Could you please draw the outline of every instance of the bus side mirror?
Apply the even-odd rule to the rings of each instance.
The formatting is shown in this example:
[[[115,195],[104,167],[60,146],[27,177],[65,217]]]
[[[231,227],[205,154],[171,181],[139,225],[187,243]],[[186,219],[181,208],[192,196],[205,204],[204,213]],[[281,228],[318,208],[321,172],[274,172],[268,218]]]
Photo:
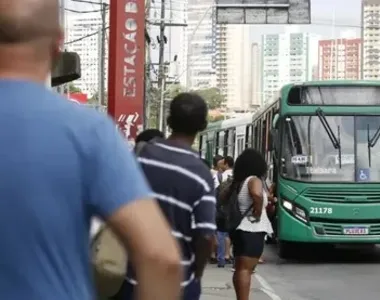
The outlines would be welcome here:
[[[51,86],[54,87],[67,83],[80,78],[81,76],[81,69],[80,58],[78,54],[74,52],[61,52],[57,64],[54,69],[51,75]]]

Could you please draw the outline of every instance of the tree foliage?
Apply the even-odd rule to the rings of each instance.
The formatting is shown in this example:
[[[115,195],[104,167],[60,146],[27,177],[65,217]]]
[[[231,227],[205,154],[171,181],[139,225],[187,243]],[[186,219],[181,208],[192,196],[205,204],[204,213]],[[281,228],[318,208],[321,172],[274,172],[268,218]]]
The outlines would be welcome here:
[[[80,88],[76,87],[73,83],[69,83],[67,87],[67,91],[70,93],[80,93],[82,92]]]
[[[218,88],[212,87],[213,88],[208,88],[199,90],[195,90],[192,92],[196,93],[203,98],[204,98],[208,105],[209,109],[214,110],[212,109],[217,109],[221,108],[225,104],[226,100],[224,96],[223,96]]]
[[[225,97],[220,93],[219,89],[215,88],[206,88],[208,89],[194,90],[190,92],[195,93],[204,98],[207,103],[210,110],[221,108],[225,103]],[[150,89],[149,96],[149,114],[148,119],[150,127],[155,127],[157,123],[157,117],[159,116],[161,95],[160,90],[154,87]],[[165,93],[164,97],[166,110],[168,102],[180,93],[186,90],[179,84],[169,85]],[[224,118],[222,116],[217,116],[213,117],[209,117],[209,121],[216,121]]]

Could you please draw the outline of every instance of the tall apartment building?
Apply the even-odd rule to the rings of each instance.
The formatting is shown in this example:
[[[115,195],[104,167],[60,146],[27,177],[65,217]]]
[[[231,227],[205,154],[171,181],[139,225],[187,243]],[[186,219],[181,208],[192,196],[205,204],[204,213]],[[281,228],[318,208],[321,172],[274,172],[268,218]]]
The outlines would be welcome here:
[[[258,43],[253,43],[251,46],[251,102],[251,107],[252,109],[256,109],[260,107],[261,105],[262,94],[261,87],[262,89],[261,80],[262,73],[261,66],[262,68],[261,59],[261,51],[260,47]]]
[[[216,64],[217,86],[226,98],[226,109],[230,111],[245,111],[251,109],[252,69],[251,70],[252,58],[250,38],[250,29],[248,26],[234,25],[217,25],[216,34]]]
[[[67,42],[68,40],[67,49],[70,51],[74,51],[79,54],[81,61],[81,65],[82,75],[81,79],[75,81],[74,85],[80,88],[84,92],[90,95],[90,96],[98,92],[99,82],[99,67],[101,31],[102,22],[100,13],[89,13],[87,14],[70,14],[67,18]],[[108,53],[106,53],[106,62],[104,67],[106,74],[106,81],[107,83],[108,67]],[[106,47],[106,52],[108,48]]]
[[[362,37],[363,41],[362,60],[362,78],[365,79],[371,80],[375,79],[376,80],[380,78],[380,4],[378,0],[362,0],[363,5],[362,8]]]
[[[188,0],[187,7],[187,22],[185,43],[187,52],[186,55],[187,59],[186,68],[186,86],[190,89],[201,89],[216,86],[216,72],[215,63],[216,41],[216,22],[214,10],[214,0]]]
[[[282,86],[288,83],[307,81],[312,79],[313,70],[313,66],[317,60],[318,42],[318,37],[307,33],[293,32],[289,32],[282,34],[270,34],[262,36],[262,92],[262,106],[272,102]]]
[[[357,80],[361,78],[361,49],[362,45],[361,39],[357,38],[358,39],[347,39],[325,40],[320,40],[318,43],[318,76],[320,80],[345,79]]]

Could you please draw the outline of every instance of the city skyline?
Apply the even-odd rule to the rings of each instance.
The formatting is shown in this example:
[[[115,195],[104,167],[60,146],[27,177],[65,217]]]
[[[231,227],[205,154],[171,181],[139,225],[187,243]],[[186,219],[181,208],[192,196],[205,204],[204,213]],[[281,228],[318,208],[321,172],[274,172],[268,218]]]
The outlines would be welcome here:
[[[245,108],[257,102],[255,94],[259,93],[264,94],[265,89],[253,79],[252,63],[256,60],[252,56],[251,45],[257,44],[257,51],[264,46],[261,40],[263,35],[280,35],[289,32],[318,36],[320,40],[327,40],[341,38],[359,38],[361,34],[361,0],[337,0],[333,2],[325,0],[312,0],[312,25],[293,25],[288,26],[278,25],[242,25],[238,31],[239,26],[223,25],[228,32],[234,32],[242,37],[246,46],[239,48],[237,39],[229,38],[235,42],[230,42],[228,68],[223,71],[217,70],[217,44],[213,42],[218,26],[213,25],[212,16],[205,15],[211,11],[205,7],[187,20],[187,27],[167,27],[165,33],[168,39],[166,47],[164,60],[171,62],[175,56],[177,60],[172,78],[178,79],[183,86],[192,89],[197,89],[214,86],[219,87],[226,98],[229,106]],[[176,23],[186,22],[188,15],[188,7],[193,1],[172,0],[167,3],[167,15]],[[152,38],[151,51],[151,59],[153,63],[158,63],[158,50],[156,38],[159,34],[158,27],[151,27],[150,34]],[[66,0],[67,8],[85,11],[99,10],[99,5],[78,3]],[[159,19],[160,2],[155,2],[150,13],[150,18]],[[237,74],[246,74],[242,78],[246,79],[248,75],[254,88],[248,88],[249,83],[243,84],[236,79]],[[307,68],[307,78],[302,77],[303,80],[309,80],[313,78],[310,74],[314,74],[314,70],[319,65],[311,64]],[[234,57],[234,53],[244,53],[244,59],[239,60]],[[314,61],[318,61],[318,53],[310,54],[310,58]],[[223,86],[220,82],[222,75],[227,83]],[[249,32],[249,35],[239,35],[240,31]],[[243,72],[244,65],[250,65],[248,69]],[[243,48],[248,48],[248,52],[241,52]],[[240,98],[248,99],[244,104]],[[259,80],[264,81],[262,73]],[[69,15],[85,15],[71,13]],[[213,7],[210,2],[208,7]],[[191,35],[193,40],[188,40]],[[205,38],[209,36],[209,41]]]

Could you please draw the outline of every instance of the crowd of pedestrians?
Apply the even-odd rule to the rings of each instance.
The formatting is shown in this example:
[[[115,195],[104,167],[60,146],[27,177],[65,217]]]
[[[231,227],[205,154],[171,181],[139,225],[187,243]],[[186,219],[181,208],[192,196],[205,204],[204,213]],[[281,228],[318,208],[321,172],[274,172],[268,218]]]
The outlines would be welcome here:
[[[0,251],[0,299],[59,300],[75,299],[92,300],[97,297],[92,276],[90,250],[90,228],[93,217],[101,218],[116,235],[128,254],[128,267],[126,279],[113,299],[122,300],[136,299],[189,300],[200,300],[203,271],[212,254],[219,267],[232,262],[235,268],[233,278],[237,300],[248,300],[251,275],[263,251],[265,235],[272,232],[266,211],[269,195],[263,183],[267,170],[264,158],[255,150],[247,149],[235,160],[231,157],[215,157],[212,173],[207,161],[203,161],[191,147],[197,134],[206,128],[208,111],[205,101],[196,94],[182,93],[171,101],[167,123],[172,132],[168,138],[156,130],[146,130],[136,140],[137,159],[129,150],[124,139],[109,118],[93,110],[73,104],[45,87],[45,83],[58,57],[62,39],[59,23],[59,0],[0,0],[0,90],[3,101],[0,113],[1,126],[0,173],[0,233],[2,240]],[[237,194],[242,220],[233,232],[217,225],[215,189],[229,182],[228,190]]]

